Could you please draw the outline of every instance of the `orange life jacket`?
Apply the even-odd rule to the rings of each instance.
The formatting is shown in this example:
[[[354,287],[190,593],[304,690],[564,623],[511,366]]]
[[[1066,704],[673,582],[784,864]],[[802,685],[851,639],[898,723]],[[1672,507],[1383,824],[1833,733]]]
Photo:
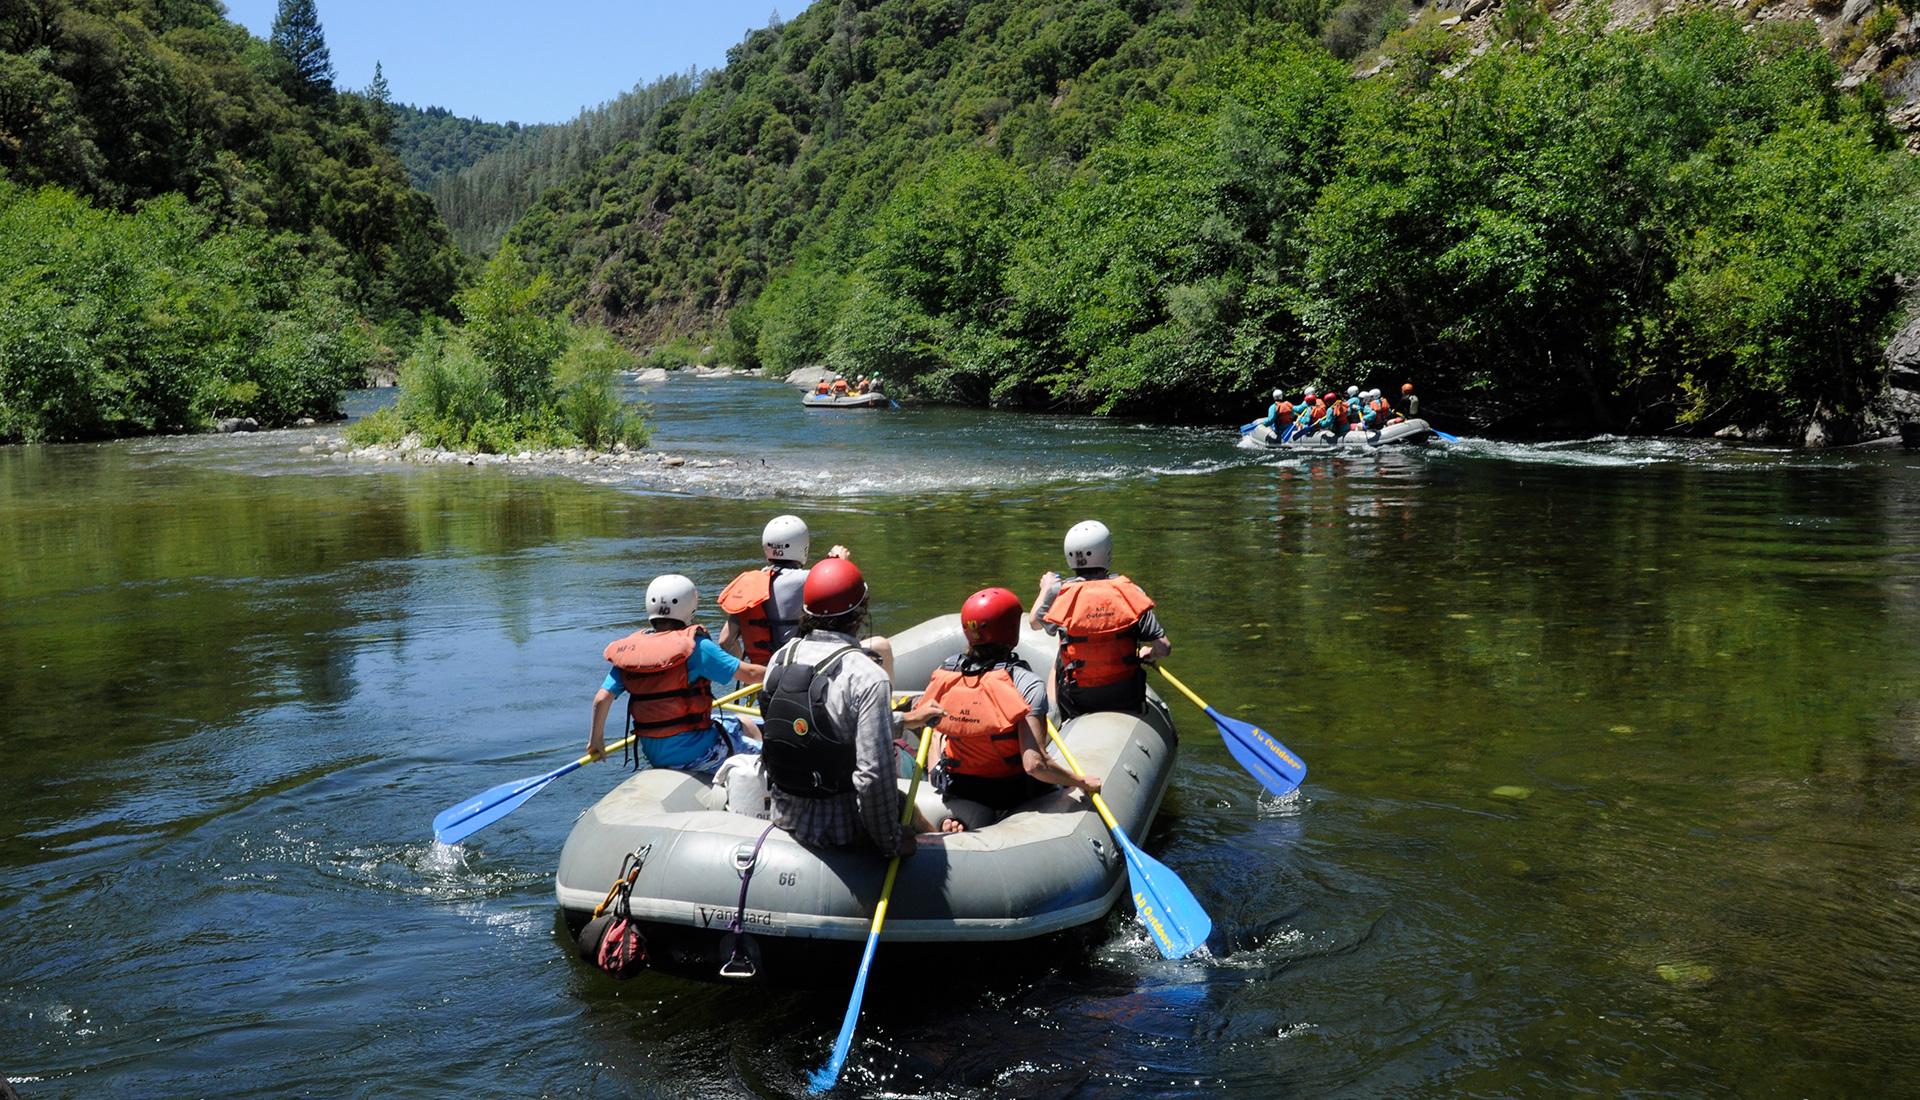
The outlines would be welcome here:
[[[969,672],[942,668],[932,672],[927,690],[915,707],[937,701],[947,713],[935,725],[944,738],[943,756],[949,772],[984,778],[1004,778],[1024,774],[1019,732],[1031,708],[1005,668]]]
[[[848,384],[842,379],[836,380],[832,383],[832,390],[835,395],[845,395],[848,391]]]
[[[604,657],[620,670],[629,699],[628,709],[632,732],[643,738],[663,738],[710,727],[712,699],[707,679],[688,681],[686,666],[705,630],[697,625],[660,633],[644,629],[607,646]]]
[[[1063,628],[1056,667],[1062,680],[1083,687],[1097,687],[1120,682],[1140,673],[1131,629],[1154,604],[1151,598],[1125,576],[1084,580],[1064,585],[1045,616],[1045,621]]]
[[[826,381],[822,381],[817,384],[815,393],[821,395],[825,395],[829,393],[830,389],[830,383]]]
[[[774,573],[769,567],[743,573],[734,579],[718,597],[720,607],[738,620],[746,660],[751,663],[764,665],[768,663],[774,651],[771,595]]]

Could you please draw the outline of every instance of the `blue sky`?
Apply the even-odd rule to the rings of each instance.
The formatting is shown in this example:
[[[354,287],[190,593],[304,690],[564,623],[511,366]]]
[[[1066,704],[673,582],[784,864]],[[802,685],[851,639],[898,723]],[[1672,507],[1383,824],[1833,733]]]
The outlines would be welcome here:
[[[511,3],[504,0],[317,0],[318,10],[340,86],[358,89],[370,82],[375,62],[380,61],[396,101],[445,108],[489,121],[556,122],[665,73],[718,67],[750,28],[767,26],[776,0],[699,0],[666,4],[651,0],[547,0],[541,3]],[[278,0],[227,0],[231,17],[262,38],[269,35]],[[781,14],[796,15],[806,5],[791,1]]]

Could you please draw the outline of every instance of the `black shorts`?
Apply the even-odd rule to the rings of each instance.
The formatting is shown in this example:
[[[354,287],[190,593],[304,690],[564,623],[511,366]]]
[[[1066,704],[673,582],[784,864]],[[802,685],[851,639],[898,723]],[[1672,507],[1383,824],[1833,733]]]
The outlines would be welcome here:
[[[1116,683],[1088,688],[1083,688],[1061,679],[1057,685],[1057,705],[1063,722],[1079,715],[1103,711],[1118,711],[1137,714],[1144,712],[1146,683],[1143,671]]]
[[[1009,777],[989,778],[949,772],[946,786],[942,794],[945,799],[962,799],[979,803],[997,811],[1005,811],[1057,789],[1053,784],[1046,783],[1024,774]]]

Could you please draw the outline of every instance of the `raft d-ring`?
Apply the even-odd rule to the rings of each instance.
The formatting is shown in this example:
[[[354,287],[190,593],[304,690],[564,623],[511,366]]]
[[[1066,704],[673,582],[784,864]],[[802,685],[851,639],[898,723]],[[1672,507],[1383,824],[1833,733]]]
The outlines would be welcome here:
[[[1103,863],[1107,862],[1109,857],[1103,842],[1097,838],[1091,837],[1087,837],[1088,841],[1094,849],[1097,855]]]
[[[1151,751],[1145,743],[1136,741],[1133,746],[1151,759],[1152,755]]]
[[[743,842],[736,849],[733,855],[733,864],[737,872],[742,875],[747,874],[755,866],[759,852],[758,845]]]
[[[1122,764],[1122,770],[1124,771],[1137,782],[1139,781],[1139,774],[1129,765]]]

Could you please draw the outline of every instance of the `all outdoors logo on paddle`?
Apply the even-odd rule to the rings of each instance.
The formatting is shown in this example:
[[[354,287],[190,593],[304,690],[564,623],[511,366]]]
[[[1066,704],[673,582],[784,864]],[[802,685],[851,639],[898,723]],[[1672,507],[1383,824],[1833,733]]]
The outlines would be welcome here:
[[[1165,947],[1172,950],[1176,947],[1174,939],[1168,932],[1157,910],[1144,892],[1136,891],[1134,897],[1136,908],[1141,918],[1146,922],[1153,933]],[[1175,950],[1172,957],[1178,957],[1185,953]]]

